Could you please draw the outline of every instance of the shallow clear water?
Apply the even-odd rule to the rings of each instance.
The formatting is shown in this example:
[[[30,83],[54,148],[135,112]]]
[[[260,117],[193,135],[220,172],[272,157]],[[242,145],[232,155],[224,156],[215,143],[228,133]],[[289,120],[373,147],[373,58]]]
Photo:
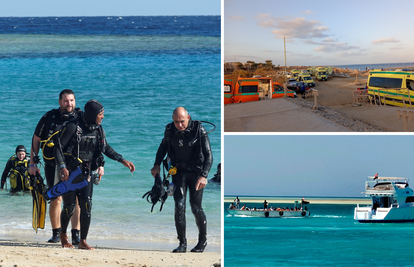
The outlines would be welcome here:
[[[165,125],[172,121],[171,116],[174,108],[184,105],[194,119],[210,121],[218,127],[209,135],[212,147],[214,162],[209,177],[213,177],[221,156],[220,87],[220,37],[201,32],[197,35],[172,35],[164,34],[145,36],[127,34],[100,35],[95,28],[88,33],[72,34],[53,33],[27,34],[21,32],[10,34],[0,34],[0,105],[2,109],[0,116],[0,163],[5,165],[17,145],[22,144],[29,150],[34,130],[42,115],[49,110],[58,107],[58,93],[68,87],[75,92],[77,104],[81,109],[88,100],[97,99],[105,106],[105,116],[103,126],[107,134],[108,143],[118,152],[136,165],[136,171],[132,174],[120,164],[108,159],[105,168],[105,174],[100,185],[94,187],[92,221],[88,239],[112,239],[173,244],[177,242],[173,216],[174,202],[172,198],[168,198],[162,211],[150,212],[150,204],[140,197],[153,186],[153,179],[150,173],[158,146],[163,136]],[[0,238],[16,235],[36,235],[31,226],[31,196],[12,196],[5,190],[0,192]],[[220,245],[221,190],[219,185],[209,184],[204,192],[203,207],[207,215],[209,243],[212,247]],[[187,212],[187,225],[189,244],[196,243],[198,231],[188,205]],[[45,229],[38,232],[38,240],[47,240],[52,233],[48,216]],[[200,19],[195,27],[204,28],[209,19]],[[204,125],[209,130],[213,128],[208,125]],[[217,33],[221,30],[218,23]],[[194,17],[188,20],[194,23]]]
[[[224,265],[229,266],[413,266],[414,255],[411,251],[411,246],[414,235],[414,223],[363,224],[353,220],[354,205],[316,204],[307,206],[311,213],[310,218],[259,218],[236,216],[231,216],[225,210],[224,227]],[[288,204],[281,204],[275,206],[285,206]]]

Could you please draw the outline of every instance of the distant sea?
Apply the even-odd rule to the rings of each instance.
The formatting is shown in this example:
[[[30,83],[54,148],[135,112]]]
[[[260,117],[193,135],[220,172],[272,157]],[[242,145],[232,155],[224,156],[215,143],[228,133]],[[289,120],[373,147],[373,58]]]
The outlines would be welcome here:
[[[312,199],[307,207],[310,212],[310,218],[258,218],[243,216],[233,216],[224,211],[224,263],[225,267],[234,266],[372,266],[413,266],[414,258],[411,245],[414,238],[414,223],[397,223],[379,224],[359,223],[352,218],[356,205],[344,204],[312,204]],[[241,205],[256,207],[261,206],[256,202],[244,202],[240,195]],[[294,206],[290,200],[276,205],[285,206]],[[227,209],[229,204],[225,203],[222,208]],[[326,199],[332,202],[335,198]]]
[[[221,156],[221,42],[220,38],[221,16],[151,16],[145,17],[0,17],[0,105],[2,109],[0,116],[0,164],[4,167],[9,157],[14,154],[15,146],[22,144],[30,151],[32,135],[38,122],[45,112],[58,106],[58,93],[66,87],[75,91],[77,106],[82,108],[89,99],[97,99],[105,106],[105,118],[102,124],[106,132],[108,143],[118,152],[136,165],[136,172],[132,174],[118,162],[106,159],[105,173],[99,186],[94,186],[92,220],[88,238],[90,245],[140,247],[171,250],[177,246],[176,232],[174,224],[174,200],[169,196],[161,213],[158,204],[150,214],[151,205],[141,198],[143,194],[151,189],[154,180],[150,173],[157,149],[163,137],[165,125],[172,121],[172,110],[178,106],[186,107],[193,119],[209,121],[216,125],[217,129],[209,134],[214,160],[209,178],[213,178]],[[0,239],[20,239],[45,243],[52,235],[49,217],[46,218],[46,227],[36,235],[31,226],[32,208],[31,195],[11,196],[6,189],[0,192]],[[204,192],[203,207],[208,219],[208,251],[219,251],[221,242],[221,190],[218,184],[209,183]],[[190,248],[197,243],[198,231],[188,203],[187,208],[187,237]],[[206,130],[211,130],[212,126],[205,124]]]
[[[340,65],[336,65],[331,67],[345,68],[352,69],[352,70],[356,69],[362,71],[366,70],[367,68],[371,69],[369,70],[386,68],[399,69],[404,69],[410,67],[414,67],[414,62],[405,62],[401,63],[389,63],[369,64],[356,64]]]

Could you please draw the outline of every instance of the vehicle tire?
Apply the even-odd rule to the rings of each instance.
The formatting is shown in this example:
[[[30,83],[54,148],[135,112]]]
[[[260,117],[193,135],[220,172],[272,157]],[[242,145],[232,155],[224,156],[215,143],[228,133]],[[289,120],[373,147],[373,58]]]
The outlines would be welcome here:
[[[304,210],[301,214],[302,216],[306,216],[306,212]]]
[[[284,212],[283,214],[283,211],[280,211],[279,214],[281,216],[283,216]]]
[[[266,218],[269,217],[269,211],[267,211],[266,210],[265,215]]]

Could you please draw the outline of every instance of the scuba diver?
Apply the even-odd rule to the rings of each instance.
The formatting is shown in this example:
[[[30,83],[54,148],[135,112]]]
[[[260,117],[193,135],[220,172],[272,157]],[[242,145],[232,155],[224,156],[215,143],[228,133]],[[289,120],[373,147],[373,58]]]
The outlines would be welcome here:
[[[213,159],[208,136],[206,131],[199,121],[193,121],[185,108],[179,107],[174,110],[172,118],[173,122],[168,124],[165,129],[164,137],[158,149],[154,165],[150,173],[155,177],[160,174],[160,165],[167,153],[171,166],[176,167],[176,173],[172,175],[172,183],[176,186],[173,194],[175,203],[175,223],[177,234],[179,241],[179,246],[171,252],[176,253],[186,252],[187,248],[186,231],[186,220],[185,216],[187,187],[189,189],[190,201],[192,213],[194,214],[199,232],[198,243],[190,252],[203,252],[207,244],[207,222],[205,214],[202,208],[202,204],[203,190],[207,183],[207,177],[211,167]]]
[[[45,178],[46,178],[48,188],[53,187],[58,177],[55,180],[56,166],[53,151],[53,141],[56,134],[62,127],[65,122],[75,119],[82,114],[81,108],[76,108],[76,102],[74,92],[69,89],[65,89],[60,92],[58,101],[59,105],[59,109],[53,109],[44,114],[38,123],[34,132],[32,140],[30,167],[29,171],[32,176],[36,176],[38,170],[37,165],[39,162],[39,154],[40,146],[42,146],[42,151],[44,163]],[[47,242],[54,243],[59,242],[60,230],[61,232],[60,222],[61,204],[62,198],[59,197],[50,202],[49,213],[53,234]],[[77,207],[75,211],[75,215],[72,219],[72,239],[73,243],[78,244],[80,240],[79,237],[79,208]]]
[[[66,235],[67,227],[76,205],[76,196],[78,198],[81,209],[80,220],[80,242],[78,248],[81,249],[93,250],[86,242],[91,219],[92,197],[94,180],[93,182],[91,178],[92,172],[96,170],[100,177],[104,174],[104,162],[102,153],[111,159],[120,162],[133,173],[136,167],[130,162],[126,160],[111,147],[106,141],[105,133],[101,125],[104,115],[104,109],[101,103],[95,100],[89,100],[84,107],[84,116],[70,122],[64,126],[57,139],[57,143],[54,147],[54,152],[57,164],[60,170],[60,176],[62,181],[68,181],[70,173],[80,168],[80,174],[76,179],[86,180],[87,185],[80,189],[68,193],[62,196],[63,200],[63,210],[61,214],[61,228],[60,238],[62,247],[73,248]]]
[[[13,193],[21,191],[27,192],[31,191],[29,189],[29,158],[26,153],[27,152],[25,146],[20,145],[15,148],[15,155],[11,156],[7,162],[1,178],[1,184],[0,188],[3,189],[6,182],[7,177],[9,177],[11,187],[10,192]]]

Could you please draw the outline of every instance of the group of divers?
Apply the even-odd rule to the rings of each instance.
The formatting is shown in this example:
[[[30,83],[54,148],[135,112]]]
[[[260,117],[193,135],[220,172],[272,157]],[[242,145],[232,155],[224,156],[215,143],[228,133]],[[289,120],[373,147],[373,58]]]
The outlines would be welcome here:
[[[53,236],[47,242],[54,243],[60,242],[63,248],[72,248],[77,244],[79,249],[94,249],[86,243],[91,217],[93,184],[98,185],[104,172],[105,161],[103,155],[122,164],[132,172],[136,171],[133,163],[125,159],[107,143],[106,136],[101,124],[104,117],[104,109],[102,104],[96,100],[91,100],[86,103],[83,111],[76,107],[75,95],[71,89],[65,89],[59,95],[59,108],[48,111],[40,120],[33,135],[30,154],[24,145],[18,145],[15,150],[15,154],[8,159],[1,178],[1,191],[7,186],[6,179],[9,178],[11,194],[22,192],[32,193],[33,201],[32,227],[38,232],[38,228],[44,229],[46,213],[46,201],[50,204],[49,215],[52,226]],[[157,202],[161,203],[160,212],[168,196],[173,196],[175,204],[175,224],[180,245],[171,252],[185,253],[187,249],[185,211],[187,188],[189,192],[191,208],[199,231],[198,243],[190,252],[203,252],[207,244],[207,220],[201,206],[203,191],[208,182],[207,178],[213,162],[208,134],[216,128],[212,123],[204,122],[213,125],[214,129],[207,133],[200,121],[193,120],[185,108],[179,107],[174,110],[171,122],[165,128],[164,136],[158,149],[151,173],[154,178],[154,186],[142,197],[152,204],[151,212]],[[210,182],[221,184],[221,164],[218,164],[216,173]],[[72,224],[72,242],[70,242],[66,234],[69,220]],[[45,180],[41,175],[38,165],[43,165]],[[161,179],[161,170],[163,170],[163,179]],[[40,159],[40,148],[43,164]],[[63,199],[63,211],[61,205]],[[170,176],[172,181],[167,180]]]

